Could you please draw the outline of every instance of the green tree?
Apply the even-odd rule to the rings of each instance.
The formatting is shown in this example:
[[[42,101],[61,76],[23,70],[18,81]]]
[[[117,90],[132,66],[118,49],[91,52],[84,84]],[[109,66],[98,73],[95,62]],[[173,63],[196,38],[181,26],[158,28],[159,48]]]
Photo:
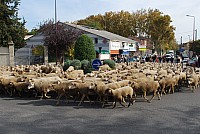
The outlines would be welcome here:
[[[99,15],[92,15],[88,17],[85,19],[78,21],[77,24],[90,26],[89,25],[93,22],[98,22],[101,27],[105,30],[125,37],[142,37],[149,38],[155,44],[155,48],[159,53],[161,50],[174,49],[176,46],[176,44],[174,32],[175,28],[171,24],[172,21],[169,15],[166,15],[161,12],[157,9],[142,9],[134,12],[130,13],[126,11],[114,12],[107,12],[103,15],[97,14]]]
[[[96,54],[93,41],[91,38],[84,34],[80,36],[77,40],[75,44],[74,51],[74,57],[75,59],[79,59],[80,61],[84,60],[88,60],[90,61],[96,58]]]
[[[25,20],[18,17],[18,7],[20,3],[20,0],[0,0],[0,46],[7,46],[8,42],[12,40],[14,43],[16,48],[17,47],[21,47],[25,45],[24,42],[24,38],[26,34],[25,24]]]

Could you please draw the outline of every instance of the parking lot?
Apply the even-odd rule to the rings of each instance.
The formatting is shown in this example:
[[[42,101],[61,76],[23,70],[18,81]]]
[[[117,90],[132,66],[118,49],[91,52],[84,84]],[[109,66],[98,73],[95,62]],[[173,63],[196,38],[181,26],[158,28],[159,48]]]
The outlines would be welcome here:
[[[56,100],[53,99],[41,100],[30,98],[13,98],[2,96],[0,98],[0,134],[36,134],[34,133],[42,134],[46,133],[51,134],[59,133],[82,134],[94,133],[97,134],[117,134],[133,133],[164,134],[195,134],[200,133],[200,90],[198,89],[193,93],[186,87],[180,92],[176,92],[176,93],[163,96],[161,100],[154,99],[151,104],[146,102],[141,98],[138,98],[134,104],[134,105],[129,108],[124,108],[118,103],[116,108],[112,110],[112,102],[109,102],[104,109],[98,103],[90,105],[86,102],[77,110],[77,103],[70,102],[67,105],[63,100],[60,106],[55,106]]]

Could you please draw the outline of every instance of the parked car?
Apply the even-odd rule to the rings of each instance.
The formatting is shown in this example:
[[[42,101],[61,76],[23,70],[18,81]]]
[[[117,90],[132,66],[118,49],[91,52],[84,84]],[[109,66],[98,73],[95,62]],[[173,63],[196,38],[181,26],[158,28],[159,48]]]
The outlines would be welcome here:
[[[187,64],[185,65],[190,66],[196,67],[198,61],[195,57],[193,58],[188,60]]]
[[[133,57],[134,58],[128,58],[128,62],[137,62],[138,60],[137,59]]]
[[[182,54],[182,60],[183,58],[182,62],[184,63],[187,63],[189,60],[189,58],[187,54]]]

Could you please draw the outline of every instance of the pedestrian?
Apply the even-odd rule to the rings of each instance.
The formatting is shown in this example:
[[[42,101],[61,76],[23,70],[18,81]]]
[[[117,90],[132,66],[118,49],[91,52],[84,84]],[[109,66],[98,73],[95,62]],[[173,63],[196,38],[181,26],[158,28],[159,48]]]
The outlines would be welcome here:
[[[199,67],[198,56],[197,54],[196,57],[196,67]]]
[[[200,56],[199,54],[198,58],[197,62],[198,60],[198,66],[199,64],[198,68],[200,65]]]
[[[173,54],[170,59],[171,63],[173,63],[174,59],[174,58]]]

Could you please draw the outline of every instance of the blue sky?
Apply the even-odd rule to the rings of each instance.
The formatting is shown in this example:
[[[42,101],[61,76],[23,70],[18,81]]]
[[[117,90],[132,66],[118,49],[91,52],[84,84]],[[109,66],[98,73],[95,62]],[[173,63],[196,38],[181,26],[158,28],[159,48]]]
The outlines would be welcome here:
[[[123,10],[131,12],[142,9],[146,9],[150,8],[154,9],[158,9],[162,12],[171,16],[173,26],[176,27],[175,35],[178,42],[181,43],[181,35],[184,43],[193,39],[193,26],[194,18],[185,16],[188,14],[194,16],[195,16],[195,28],[198,32],[197,37],[199,40],[200,36],[200,0],[142,0],[57,0],[57,19],[63,22],[67,21],[70,22],[85,18],[91,15],[103,14],[110,11],[119,11]],[[39,23],[44,21],[48,19],[53,19],[55,15],[55,0],[21,0],[21,3],[19,7],[19,16],[24,17],[27,22],[25,27],[30,30],[39,25]]]

